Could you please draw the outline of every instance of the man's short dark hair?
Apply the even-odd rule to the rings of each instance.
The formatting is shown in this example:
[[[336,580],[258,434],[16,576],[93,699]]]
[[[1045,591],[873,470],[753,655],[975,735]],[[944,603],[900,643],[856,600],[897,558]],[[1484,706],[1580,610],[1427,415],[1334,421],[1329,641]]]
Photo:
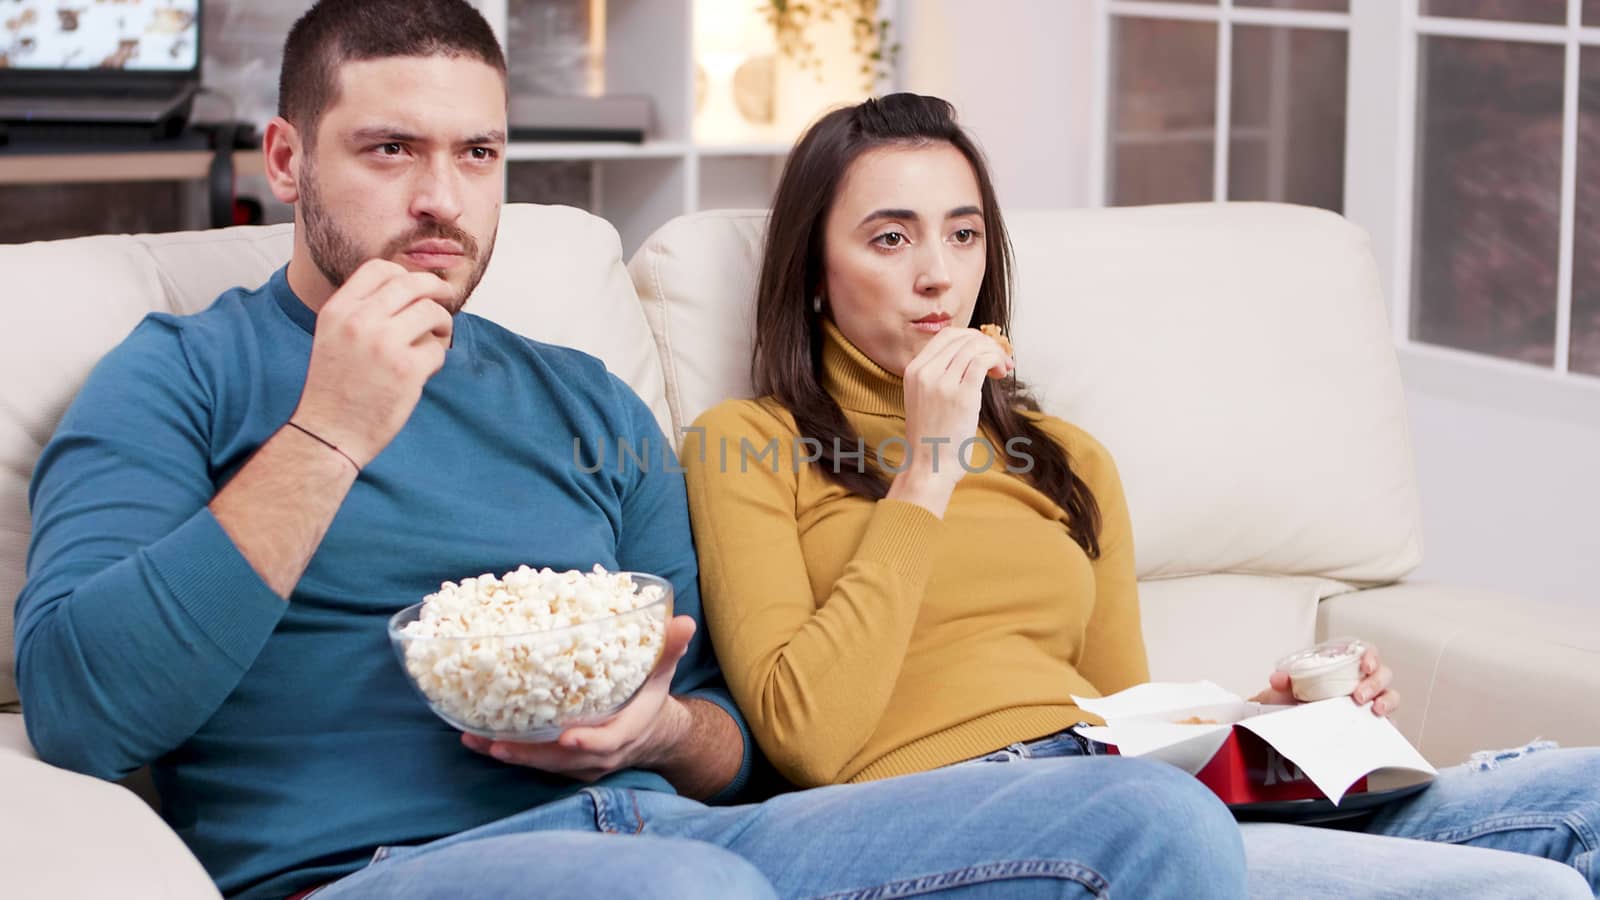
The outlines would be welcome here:
[[[286,40],[280,73],[278,113],[301,130],[309,144],[322,113],[338,100],[338,72],[343,63],[399,57],[448,56],[480,60],[506,76],[505,56],[493,32],[480,13],[465,0],[320,0],[293,25]]]

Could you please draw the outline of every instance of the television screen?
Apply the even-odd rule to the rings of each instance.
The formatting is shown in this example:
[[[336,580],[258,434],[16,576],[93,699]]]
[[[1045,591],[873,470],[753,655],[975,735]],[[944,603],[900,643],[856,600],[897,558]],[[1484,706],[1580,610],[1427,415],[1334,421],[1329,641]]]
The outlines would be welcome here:
[[[120,70],[152,72],[187,72],[197,69],[199,33],[198,0],[12,0],[0,3],[0,19],[4,22],[0,37],[0,68],[35,71]]]

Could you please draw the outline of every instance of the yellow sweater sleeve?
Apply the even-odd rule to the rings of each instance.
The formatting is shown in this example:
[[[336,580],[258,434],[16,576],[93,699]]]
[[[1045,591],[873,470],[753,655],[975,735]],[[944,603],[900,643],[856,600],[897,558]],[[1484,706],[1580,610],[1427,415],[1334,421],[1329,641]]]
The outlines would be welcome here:
[[[1044,425],[1066,447],[1073,471],[1086,481],[1099,507],[1102,522],[1099,534],[1100,556],[1091,562],[1095,581],[1094,605],[1085,634],[1082,653],[1077,665],[1078,671],[1105,696],[1149,680],[1148,660],[1142,630],[1131,523],[1120,476],[1108,450],[1090,435],[1057,419]]]
[[[897,679],[911,636],[932,562],[932,545],[943,523],[922,507],[901,501],[879,500],[850,563],[825,598],[814,598],[801,546],[796,509],[799,480],[793,464],[793,422],[752,401],[731,401],[705,413],[689,432],[682,455],[701,570],[701,589],[706,619],[727,683],[764,752],[784,776],[803,786],[832,784],[877,728]],[[752,459],[741,465],[741,439],[761,449],[776,437],[780,446],[775,473],[770,462]]]

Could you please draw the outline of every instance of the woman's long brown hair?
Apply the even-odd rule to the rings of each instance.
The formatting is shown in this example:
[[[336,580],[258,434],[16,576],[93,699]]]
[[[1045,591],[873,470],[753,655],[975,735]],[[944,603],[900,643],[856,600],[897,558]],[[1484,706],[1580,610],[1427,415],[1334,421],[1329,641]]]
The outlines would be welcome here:
[[[973,323],[994,323],[1009,332],[1012,282],[1012,251],[984,158],[945,100],[900,92],[828,113],[810,128],[790,154],[774,198],[758,290],[753,378],[758,394],[772,396],[792,414],[801,436],[819,442],[822,456],[817,462],[825,476],[856,494],[877,500],[886,496],[890,481],[879,467],[840,464],[840,449],[853,458],[862,441],[833,397],[823,389],[821,377],[822,341],[821,318],[811,303],[824,284],[824,226],[841,181],[852,163],[868,150],[888,145],[950,144],[971,164],[979,187],[987,237],[986,268],[973,313]],[[1067,513],[1068,532],[1092,559],[1099,556],[1100,510],[1086,483],[1073,472],[1065,450],[1020,411],[1038,411],[1038,404],[1016,379],[984,380],[979,420],[982,432],[998,439],[997,453]],[[1012,451],[1016,439],[1025,439],[1026,454]]]

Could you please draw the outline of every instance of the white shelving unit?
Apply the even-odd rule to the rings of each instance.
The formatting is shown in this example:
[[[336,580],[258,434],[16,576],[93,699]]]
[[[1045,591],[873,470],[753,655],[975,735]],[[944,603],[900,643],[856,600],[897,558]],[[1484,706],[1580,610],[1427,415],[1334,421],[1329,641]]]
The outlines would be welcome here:
[[[654,230],[675,216],[705,208],[768,205],[792,140],[757,139],[715,143],[697,140],[694,131],[695,89],[694,18],[698,0],[592,0],[596,5],[593,19],[604,26],[604,86],[607,93],[650,96],[654,104],[655,128],[643,144],[595,142],[515,142],[508,149],[509,164],[555,161],[587,162],[591,167],[591,209],[618,227],[625,255],[631,255]],[[514,0],[475,0],[504,42],[508,27],[508,5]],[[514,60],[519,48],[507,45],[508,56]],[[755,2],[741,6],[753,13]]]
[[[650,140],[642,144],[619,142],[539,142],[533,141],[513,142],[508,145],[506,159],[511,162],[571,160],[639,159],[675,158],[688,154],[691,148],[688,142]]]

